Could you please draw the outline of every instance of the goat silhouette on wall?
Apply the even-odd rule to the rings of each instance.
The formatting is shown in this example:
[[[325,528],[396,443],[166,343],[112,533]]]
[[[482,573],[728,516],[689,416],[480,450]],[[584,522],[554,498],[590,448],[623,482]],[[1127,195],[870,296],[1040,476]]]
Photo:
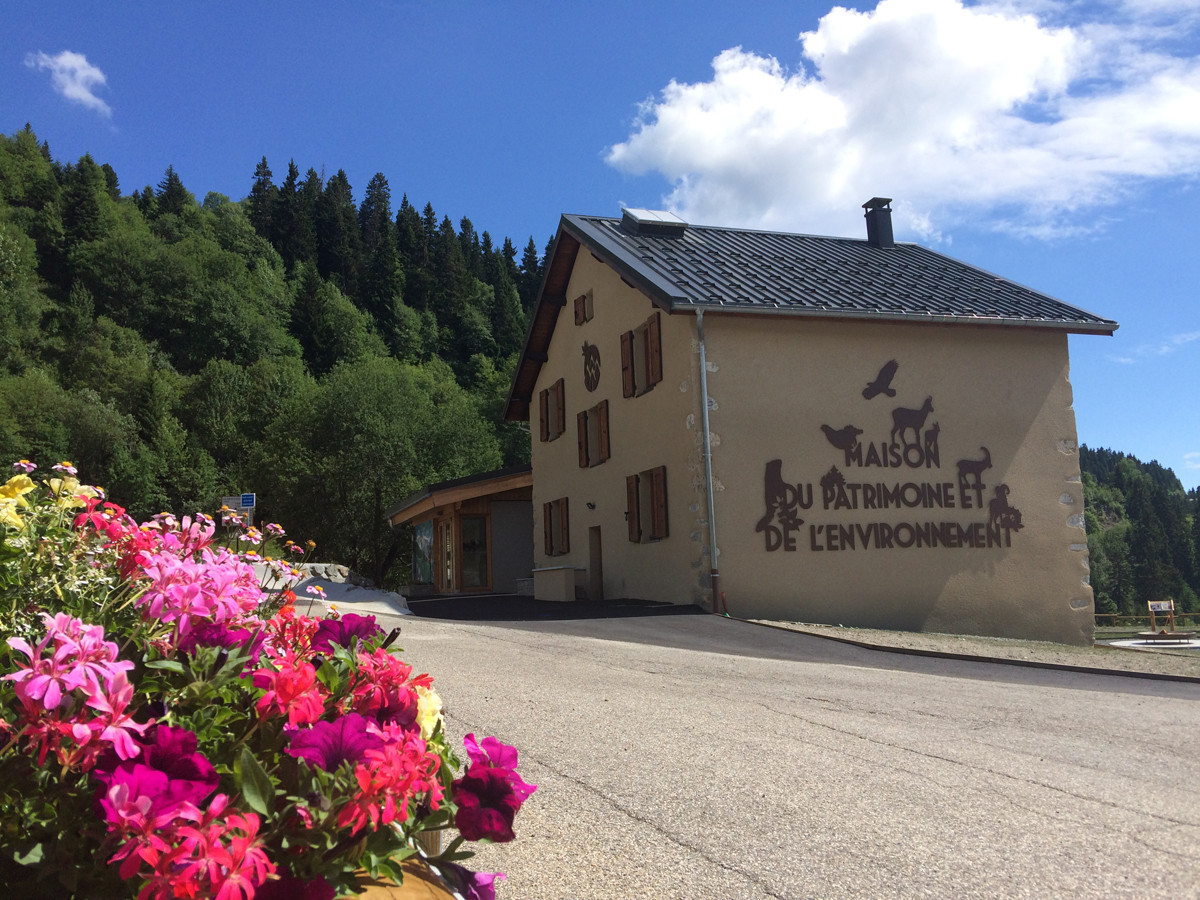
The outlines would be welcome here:
[[[882,393],[889,397],[895,397],[897,391],[891,387],[891,382],[898,369],[898,362],[894,359],[888,362],[881,368],[873,381],[869,383],[862,393],[863,397],[868,400]]]
[[[989,502],[990,523],[1014,531],[1018,531],[1023,527],[1021,513],[1018,509],[1010,505],[1007,498],[1010,490],[1006,484],[997,484],[994,489],[994,496]]]
[[[906,437],[907,433],[911,430],[912,434],[912,445],[920,445],[922,438],[921,431],[929,414],[933,411],[932,397],[927,397],[923,405],[919,409],[895,408],[892,413],[893,425],[890,437],[893,444],[898,440],[906,446],[911,445]]]
[[[981,447],[984,456],[978,460],[962,459],[957,462],[959,493],[964,507],[969,507],[969,496],[968,491],[974,491],[976,495],[976,505],[982,505],[982,491],[985,486],[982,479],[982,473],[992,466],[990,452],[987,447]]]

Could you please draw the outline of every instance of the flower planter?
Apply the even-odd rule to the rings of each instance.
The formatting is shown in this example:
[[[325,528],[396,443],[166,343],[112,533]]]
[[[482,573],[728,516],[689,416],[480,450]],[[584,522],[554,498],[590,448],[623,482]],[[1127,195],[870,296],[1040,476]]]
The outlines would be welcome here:
[[[59,880],[78,897],[124,896],[160,900],[186,896],[293,897],[309,889],[288,873],[287,861],[320,852],[326,892],[361,884],[360,858],[385,859],[419,850],[399,868],[385,866],[402,884],[374,881],[365,895],[374,900],[492,900],[497,874],[436,861],[470,840],[512,841],[512,818],[535,788],[517,775],[517,750],[493,737],[464,736],[465,765],[447,741],[439,699],[429,674],[418,674],[390,647],[400,630],[385,633],[372,616],[298,613],[292,588],[269,595],[254,567],[264,536],[282,537],[282,527],[268,523],[263,533],[230,515],[235,532],[222,547],[212,517],[162,514],[140,525],[96,488],[78,483],[71,463],[59,463],[41,484],[28,477],[36,465],[22,459],[0,489],[0,652],[0,880],[2,897],[61,896]],[[287,584],[293,567],[280,563],[268,575]],[[21,885],[48,885],[55,894]]]
[[[359,895],[364,900],[461,900],[460,896],[452,890],[428,864],[419,859],[409,859],[402,864],[403,874],[403,882],[399,885],[381,881],[372,881],[367,884],[365,892]]]

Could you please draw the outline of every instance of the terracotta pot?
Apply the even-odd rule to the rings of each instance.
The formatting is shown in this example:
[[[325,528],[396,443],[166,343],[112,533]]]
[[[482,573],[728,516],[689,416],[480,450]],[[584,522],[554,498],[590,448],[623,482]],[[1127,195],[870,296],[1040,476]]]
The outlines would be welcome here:
[[[422,860],[410,858],[402,863],[403,883],[397,886],[389,881],[371,881],[367,883],[365,892],[359,895],[363,900],[461,900],[461,897],[450,888],[429,865]]]

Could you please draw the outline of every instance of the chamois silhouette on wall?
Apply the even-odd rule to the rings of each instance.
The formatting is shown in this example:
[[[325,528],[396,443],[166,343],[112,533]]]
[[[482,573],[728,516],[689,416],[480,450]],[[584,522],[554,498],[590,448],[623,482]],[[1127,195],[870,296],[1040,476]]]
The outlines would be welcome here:
[[[932,397],[927,397],[923,405],[917,409],[912,409],[901,407],[894,409],[892,413],[893,426],[890,436],[891,440],[894,444],[898,437],[900,442],[908,446],[910,442],[905,438],[908,431],[912,431],[912,444],[920,445],[922,437],[921,431],[928,416],[933,410]]]

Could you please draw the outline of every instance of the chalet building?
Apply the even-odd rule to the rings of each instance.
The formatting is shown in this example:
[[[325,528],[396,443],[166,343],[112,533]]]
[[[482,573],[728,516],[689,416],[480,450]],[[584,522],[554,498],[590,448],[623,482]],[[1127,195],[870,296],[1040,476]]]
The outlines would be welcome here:
[[[404,592],[409,595],[497,592],[517,593],[519,581],[529,579],[534,554],[528,538],[532,527],[532,474],[528,464],[432,484],[418,490],[385,513],[392,527],[413,525],[412,580]]]
[[[920,246],[893,240],[889,199],[866,203],[866,240],[689,225],[669,213],[626,208],[621,218],[563,215],[506,408],[506,418],[531,422],[535,593],[539,598],[630,597],[693,604],[746,617],[1090,643],[1094,624],[1068,354],[1068,334],[1112,334],[1118,324]]]

